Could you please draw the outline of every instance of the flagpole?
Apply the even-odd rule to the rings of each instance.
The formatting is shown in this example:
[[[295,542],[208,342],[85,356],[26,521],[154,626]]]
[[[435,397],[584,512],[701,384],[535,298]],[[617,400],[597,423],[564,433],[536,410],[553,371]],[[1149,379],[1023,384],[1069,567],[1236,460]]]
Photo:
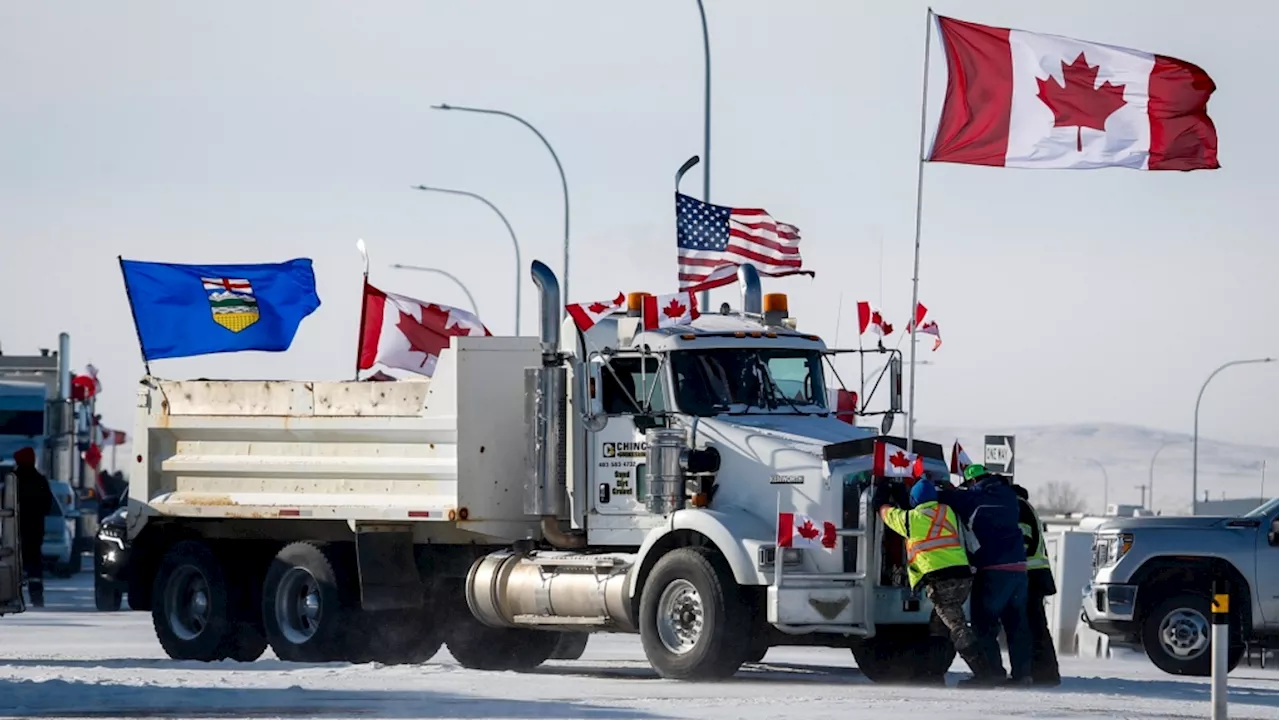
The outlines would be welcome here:
[[[362,256],[363,264],[363,276],[361,298],[361,311],[357,339],[357,346],[355,358],[353,379],[359,381],[359,376],[361,351],[363,346],[363,338],[366,322],[366,312],[367,304],[366,300],[369,271],[369,259],[363,238],[357,240],[357,248]]]
[[[927,9],[925,46],[922,85],[922,99],[920,113],[920,126],[917,181],[917,198],[915,222],[913,284],[912,299],[910,310],[910,357],[908,409],[906,421],[907,427],[907,453],[913,452],[914,428],[914,415],[917,347],[916,343],[917,325],[915,315],[919,300],[920,245],[926,134],[930,48],[934,14],[931,7]]]
[[[130,307],[131,314],[135,327],[135,331],[144,365],[144,371],[146,376],[151,377],[151,372],[149,366],[149,362],[146,353],[137,319],[136,311],[126,275],[124,270],[123,259],[119,254],[117,257],[120,268],[128,302]]]

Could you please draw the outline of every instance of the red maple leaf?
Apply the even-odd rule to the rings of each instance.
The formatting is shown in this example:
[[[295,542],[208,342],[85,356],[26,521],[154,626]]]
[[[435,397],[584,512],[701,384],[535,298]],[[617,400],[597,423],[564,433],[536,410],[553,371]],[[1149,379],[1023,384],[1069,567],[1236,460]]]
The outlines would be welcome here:
[[[672,319],[679,318],[685,315],[687,311],[686,305],[685,305],[674,298],[663,308],[663,314]]]
[[[1054,127],[1077,126],[1077,150],[1082,151],[1081,129],[1086,127],[1104,132],[1107,118],[1127,103],[1124,99],[1124,85],[1113,85],[1109,80],[1099,87],[1095,85],[1100,66],[1089,66],[1083,52],[1069,65],[1062,61],[1064,84],[1060,86],[1055,78],[1044,79],[1036,78],[1039,89],[1037,96],[1051,109],[1055,118]]]
[[[796,529],[796,533],[805,539],[812,540],[818,537],[820,532],[813,524],[811,520],[806,519],[803,525],[802,525]]]
[[[610,306],[599,302],[595,302],[588,306],[587,310],[593,314],[599,314],[610,308]]]
[[[890,464],[897,468],[907,468],[911,463],[905,453],[901,450],[900,450],[888,458]]]
[[[449,346],[449,336],[435,328],[446,329],[449,319],[449,312],[431,304],[423,308],[423,322],[419,322],[413,316],[402,311],[399,312],[399,319],[396,327],[407,339],[411,350],[425,354],[420,367],[424,367],[430,356],[438,356],[443,349]]]

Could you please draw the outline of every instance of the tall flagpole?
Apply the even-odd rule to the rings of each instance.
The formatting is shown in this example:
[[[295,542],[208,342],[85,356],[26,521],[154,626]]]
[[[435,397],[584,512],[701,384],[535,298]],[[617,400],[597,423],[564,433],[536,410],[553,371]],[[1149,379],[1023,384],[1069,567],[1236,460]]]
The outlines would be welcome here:
[[[930,46],[934,14],[930,6],[927,11],[921,110],[917,182],[917,204],[915,218],[914,260],[912,300],[910,310],[910,357],[908,409],[906,421],[907,427],[907,452],[911,453],[913,449],[915,415],[914,411],[917,349],[916,343],[917,325],[915,315],[919,300],[920,245],[926,134]]]

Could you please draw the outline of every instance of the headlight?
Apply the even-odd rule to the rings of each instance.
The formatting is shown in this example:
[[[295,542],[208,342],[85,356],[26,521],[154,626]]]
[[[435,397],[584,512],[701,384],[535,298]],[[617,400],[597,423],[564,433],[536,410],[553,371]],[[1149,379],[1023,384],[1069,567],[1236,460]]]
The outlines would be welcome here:
[[[1094,548],[1094,562],[1095,568],[1113,565],[1119,562],[1131,548],[1134,540],[1133,534],[1129,533],[1099,535],[1095,537]]]

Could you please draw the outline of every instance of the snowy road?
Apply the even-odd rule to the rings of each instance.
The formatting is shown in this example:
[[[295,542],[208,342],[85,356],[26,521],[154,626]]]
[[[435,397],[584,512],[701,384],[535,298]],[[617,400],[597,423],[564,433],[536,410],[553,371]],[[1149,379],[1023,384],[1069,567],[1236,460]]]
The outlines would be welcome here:
[[[1158,671],[1143,659],[1063,660],[1064,685],[1051,691],[927,689],[875,686],[860,675],[846,651],[781,648],[771,651],[763,664],[745,667],[732,682],[692,684],[658,680],[648,668],[636,638],[624,636],[593,638],[582,661],[550,663],[535,674],[491,673],[463,670],[444,651],[422,666],[284,664],[268,655],[254,664],[173,662],[165,658],[152,634],[149,613],[95,613],[88,573],[72,581],[55,581],[48,591],[49,607],[0,619],[0,716],[43,717],[251,717],[655,719],[686,718],[708,720],[802,718],[806,720],[925,717],[965,720],[1012,718],[1208,718],[1209,688],[1206,680],[1173,678]],[[1277,672],[1243,668],[1231,675],[1231,718],[1275,718],[1277,714]],[[957,664],[950,682],[962,676]]]

